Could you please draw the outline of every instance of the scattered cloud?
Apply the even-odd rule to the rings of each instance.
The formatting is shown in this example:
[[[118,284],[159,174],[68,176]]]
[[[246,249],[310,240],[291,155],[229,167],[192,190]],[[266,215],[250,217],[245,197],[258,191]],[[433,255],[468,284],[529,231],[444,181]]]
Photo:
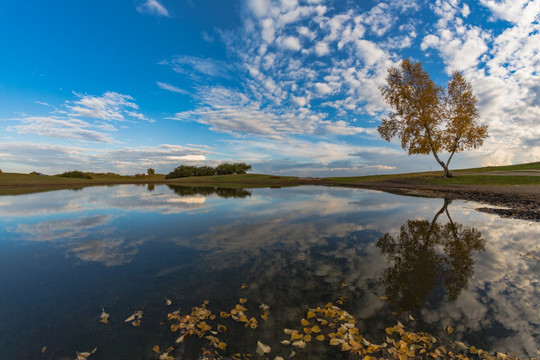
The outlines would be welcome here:
[[[156,0],[145,0],[144,2],[139,5],[136,9],[139,13],[144,14],[148,14],[158,16],[168,17],[170,16],[168,10],[160,3]]]

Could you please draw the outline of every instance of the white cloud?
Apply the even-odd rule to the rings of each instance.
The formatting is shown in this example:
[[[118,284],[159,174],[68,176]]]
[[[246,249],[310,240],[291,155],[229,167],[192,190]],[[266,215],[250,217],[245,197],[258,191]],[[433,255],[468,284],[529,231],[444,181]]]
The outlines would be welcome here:
[[[318,56],[322,56],[327,55],[331,52],[327,43],[320,41],[322,42],[318,42],[315,46],[315,52],[316,52]]]
[[[156,83],[161,89],[177,93],[184,94],[188,94],[188,92],[173,85],[167,83],[161,82],[156,82]]]
[[[283,39],[281,43],[283,47],[289,50],[293,50],[297,51],[301,49],[301,45],[300,44],[299,39],[293,36],[288,36]]]
[[[156,0],[146,0],[136,8],[139,13],[143,14],[147,14],[159,16],[169,17],[169,13],[167,9],[160,3]]]
[[[333,90],[332,89],[328,84],[318,82],[320,83],[315,83],[315,89],[319,95],[323,95],[322,96],[332,93]]]

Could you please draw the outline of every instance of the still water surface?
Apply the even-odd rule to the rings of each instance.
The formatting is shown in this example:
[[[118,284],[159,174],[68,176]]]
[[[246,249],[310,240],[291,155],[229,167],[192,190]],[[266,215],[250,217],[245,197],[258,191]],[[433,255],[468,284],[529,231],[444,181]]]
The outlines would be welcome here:
[[[385,341],[384,329],[401,320],[409,330],[422,331],[492,351],[514,352],[519,356],[535,356],[540,343],[540,262],[521,256],[531,250],[538,252],[540,224],[475,212],[476,203],[400,196],[357,189],[316,187],[247,190],[123,185],[0,197],[0,359],[74,359],[76,351],[99,350],[89,359],[155,359],[159,356],[151,351],[154,345],[169,346],[178,337],[167,328],[167,313],[180,308],[184,314],[207,299],[212,311],[230,310],[242,296],[254,310],[262,303],[270,305],[270,318],[257,329],[227,334],[228,351],[254,353],[257,340],[272,345],[272,356],[290,354],[279,342],[284,339],[283,328],[297,328],[307,309],[344,297],[343,308],[358,319],[361,332],[372,342]],[[341,355],[319,346],[296,358],[334,358]],[[136,310],[144,310],[140,328],[123,321]],[[110,315],[109,324],[99,323],[102,306]],[[184,358],[196,358],[196,351],[186,346]],[[449,325],[456,329],[451,336],[442,329]],[[165,298],[174,303],[167,308]]]

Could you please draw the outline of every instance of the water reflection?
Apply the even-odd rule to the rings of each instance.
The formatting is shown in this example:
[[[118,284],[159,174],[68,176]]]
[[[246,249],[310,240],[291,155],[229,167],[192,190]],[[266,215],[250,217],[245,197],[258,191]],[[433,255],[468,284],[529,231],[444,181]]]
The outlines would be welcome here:
[[[478,229],[460,224],[453,221],[448,210],[451,201],[445,198],[443,207],[437,212],[431,222],[427,220],[409,220],[401,226],[399,234],[395,237],[388,233],[379,238],[376,244],[380,251],[393,266],[385,270],[381,277],[387,298],[401,311],[417,310],[430,298],[441,296],[437,291],[442,285],[450,301],[455,301],[466,287],[474,272],[474,256],[485,250],[485,241]],[[437,222],[439,218],[444,212],[450,222],[444,225]]]
[[[167,186],[177,194],[183,197],[187,196],[198,195],[208,196],[214,194],[222,198],[245,198],[251,196],[251,192],[248,191],[241,188],[231,188],[209,187],[205,187],[193,186],[195,187],[180,185],[174,185],[168,184]]]
[[[384,328],[395,324],[394,309],[417,309],[414,322],[406,323],[406,313],[398,317],[408,328],[441,336],[443,326],[454,326],[453,339],[492,350],[534,355],[539,341],[540,263],[525,260],[518,255],[536,247],[540,225],[474,212],[475,204],[456,201],[441,208],[441,199],[412,198],[355,189],[312,187],[221,191],[215,189],[157,185],[152,191],[146,186],[89,187],[80,192],[62,191],[0,198],[0,335],[0,359],[39,359],[41,345],[47,345],[52,358],[73,358],[74,351],[99,346],[100,359],[144,359],[153,357],[152,347],[171,334],[160,322],[166,318],[165,296],[185,312],[207,298],[212,310],[228,310],[242,296],[256,309],[261,302],[270,305],[270,319],[259,329],[226,342],[240,351],[253,351],[258,340],[279,350],[284,328],[296,327],[308,306],[318,306],[346,295],[344,308],[358,319],[363,335],[372,342],[384,342]],[[125,327],[122,321],[136,309],[144,309],[145,315],[142,328]],[[311,348],[304,358],[339,358],[327,349]],[[112,314],[109,326],[98,322],[102,307]],[[392,304],[378,299],[386,293]],[[242,283],[250,284],[248,289],[240,290]],[[20,337],[27,332],[33,337]]]

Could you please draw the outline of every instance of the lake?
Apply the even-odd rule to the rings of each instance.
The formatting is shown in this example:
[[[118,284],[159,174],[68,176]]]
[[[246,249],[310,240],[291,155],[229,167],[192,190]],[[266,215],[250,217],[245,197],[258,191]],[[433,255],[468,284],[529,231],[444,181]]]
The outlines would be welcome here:
[[[388,335],[384,330],[400,321],[409,331],[424,331],[448,341],[459,341],[488,351],[513,352],[522,357],[536,356],[540,341],[540,262],[524,255],[531,251],[538,256],[540,223],[509,219],[475,211],[477,203],[401,196],[359,189],[308,186],[273,189],[242,189],[194,188],[165,185],[119,185],[0,197],[0,359],[74,359],[77,353],[98,349],[88,359],[159,359],[159,355],[151,349],[158,344],[161,354],[170,344],[178,348],[169,355],[181,359],[196,359],[207,340],[188,339],[175,345],[180,331],[171,332],[176,309],[183,316],[195,308],[229,312],[238,304],[258,323],[237,323],[230,318],[214,320],[228,327],[213,335],[228,345],[223,354],[255,353],[258,341],[271,347],[270,359],[278,355],[288,358],[292,347],[279,344],[286,328],[302,330],[301,322],[309,308],[323,307],[330,302],[354,316],[359,332],[372,343],[383,343]],[[345,354],[314,339],[303,349],[297,349],[295,359],[347,358]],[[123,322],[138,310],[143,310],[142,317]],[[110,315],[106,323],[100,322],[102,311]]]

